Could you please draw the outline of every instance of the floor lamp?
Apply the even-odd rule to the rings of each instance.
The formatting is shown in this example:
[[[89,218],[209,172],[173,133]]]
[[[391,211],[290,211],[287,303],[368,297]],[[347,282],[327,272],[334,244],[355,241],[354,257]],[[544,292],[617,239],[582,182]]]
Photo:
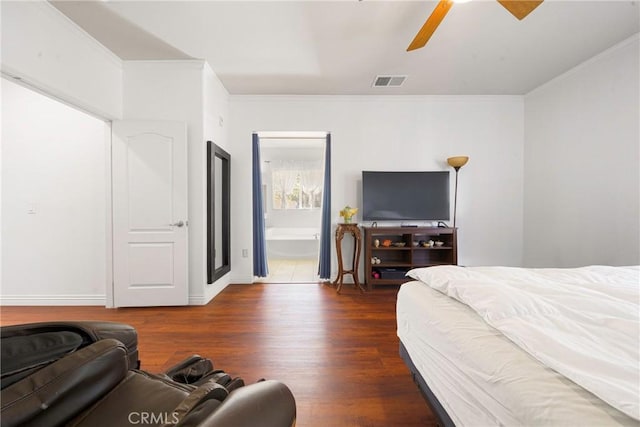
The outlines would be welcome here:
[[[454,168],[456,173],[455,180],[454,206],[453,224],[453,228],[457,227],[456,226],[456,222],[457,200],[458,176],[459,169],[465,165],[468,162],[469,158],[468,156],[454,156],[456,157],[451,157],[447,159],[447,163]]]

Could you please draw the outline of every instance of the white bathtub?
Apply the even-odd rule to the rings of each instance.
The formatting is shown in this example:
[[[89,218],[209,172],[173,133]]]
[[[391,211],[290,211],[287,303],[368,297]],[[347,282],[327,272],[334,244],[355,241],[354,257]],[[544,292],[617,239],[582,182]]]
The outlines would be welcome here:
[[[275,259],[314,258],[318,257],[320,233],[320,229],[313,227],[268,227],[265,231],[266,244],[267,248],[267,257]]]

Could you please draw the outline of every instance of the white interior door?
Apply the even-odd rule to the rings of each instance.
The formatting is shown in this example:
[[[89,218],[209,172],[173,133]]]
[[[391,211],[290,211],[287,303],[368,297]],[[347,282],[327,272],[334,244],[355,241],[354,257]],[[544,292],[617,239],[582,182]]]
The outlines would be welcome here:
[[[113,233],[114,303],[115,307],[134,306],[188,305],[188,277],[187,164],[187,139],[185,123],[177,122],[141,121],[116,121],[112,126]]]

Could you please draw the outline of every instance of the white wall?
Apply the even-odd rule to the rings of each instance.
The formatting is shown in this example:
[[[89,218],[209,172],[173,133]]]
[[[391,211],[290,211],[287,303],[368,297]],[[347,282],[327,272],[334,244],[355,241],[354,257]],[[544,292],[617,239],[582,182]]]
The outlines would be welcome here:
[[[205,208],[201,181],[203,177],[202,163],[205,151],[202,139],[202,76],[203,61],[124,61],[124,94],[123,119],[128,120],[173,120],[187,122],[188,165],[189,259],[189,299],[191,303],[202,303],[206,267],[203,263],[207,246],[202,245],[205,234],[203,212]]]
[[[175,120],[187,122],[188,132],[188,165],[189,253],[189,300],[191,304],[205,304],[226,286],[230,281],[230,275],[226,275],[211,285],[207,285],[206,234],[206,140],[211,140],[224,148],[228,148],[226,140],[225,119],[228,115],[228,94],[204,60],[187,60],[185,61],[124,61],[124,118],[132,120]]]
[[[2,73],[21,78],[24,82],[100,117],[110,119],[120,118],[122,113],[122,73],[121,60],[92,38],[46,1],[0,1],[2,34],[1,51]]]
[[[361,206],[361,170],[447,170],[446,158],[453,155],[470,155],[470,163],[461,170],[458,199],[459,263],[465,265],[499,264],[516,265],[522,264],[523,134],[523,97],[499,96],[441,96],[419,97],[266,96],[262,97],[231,96],[230,114],[233,119],[230,135],[236,157],[232,174],[232,235],[233,255],[241,261],[234,264],[234,282],[252,282],[252,258],[240,258],[240,250],[247,249],[252,253],[251,202],[251,133],[255,131],[330,131],[332,136],[332,222],[335,226],[339,219],[338,211],[346,205]],[[332,261],[335,276],[335,252]]]
[[[524,263],[528,266],[568,267],[592,264],[626,265],[640,263],[640,102],[639,67],[640,37],[636,35],[526,95],[525,102],[525,178]]]
[[[206,303],[229,282],[229,274],[212,285],[206,285],[205,192],[205,139],[211,139],[229,151],[226,141],[226,129],[219,123],[227,120],[228,94],[211,69],[202,61],[164,62],[128,63],[126,76],[123,62],[44,0],[28,2],[0,2],[2,26],[2,47],[1,54],[3,75],[21,79],[23,84],[104,119],[122,119],[181,120],[187,122],[189,135],[189,158],[190,262],[189,267],[190,289],[190,302],[194,304]],[[67,294],[65,286],[60,287],[51,282],[46,295],[63,297]],[[91,285],[85,285],[83,293],[91,293]],[[104,305],[104,283],[101,283],[102,301]],[[3,163],[8,163],[8,154],[4,152]],[[108,134],[102,133],[100,141],[105,141]],[[108,153],[102,152],[104,162]]]
[[[106,233],[106,190],[105,133],[107,126],[104,122],[1,78],[2,88],[2,262],[1,292],[3,304],[58,304],[105,305],[105,297],[107,252]]]
[[[338,222],[338,210],[345,205],[361,205],[360,171],[364,169],[395,170],[444,170],[447,156],[462,154],[471,156],[470,163],[461,170],[458,212],[460,263],[466,265],[496,264],[565,266],[592,263],[626,264],[639,262],[639,132],[638,35],[524,97],[460,96],[402,97],[344,97],[336,96],[230,97],[213,72],[201,61],[179,64],[129,63],[125,74],[122,62],[45,1],[28,2],[0,2],[2,30],[2,71],[102,118],[185,120],[189,127],[190,292],[192,304],[205,303],[230,282],[252,282],[252,260],[241,256],[242,249],[252,249],[251,210],[251,133],[255,131],[331,131],[333,139],[333,223]],[[205,191],[205,140],[212,140],[232,154],[232,272],[210,286],[206,286]],[[18,190],[7,190],[14,184],[8,173],[16,173],[7,125],[3,126],[2,278],[14,276],[13,264],[18,265],[4,240],[16,238],[6,224],[44,218],[36,200],[36,214],[27,216],[18,204],[7,207]],[[81,288],[69,288],[82,280],[69,281],[53,274],[45,287],[25,291],[32,295],[54,294],[92,300],[105,297],[101,273],[90,267],[93,278]],[[22,157],[28,170],[40,161],[37,156],[52,147],[46,146],[33,157]],[[39,196],[72,197],[57,186]],[[84,171],[91,177],[104,167],[104,151],[99,166]],[[16,289],[3,287],[2,295],[18,295]],[[78,163],[62,174],[80,174]],[[89,222],[104,222],[104,209]],[[35,246],[24,245],[26,260]],[[17,183],[28,186],[35,174]],[[34,239],[31,227],[25,236]],[[51,165],[43,161],[43,172]],[[87,184],[98,186],[92,177]],[[56,132],[68,129],[56,125]],[[37,133],[42,129],[22,129]]]
[[[235,166],[235,155],[228,141],[229,105],[229,94],[208,64],[205,64],[202,76],[203,82],[203,141],[212,141],[229,153],[231,157],[230,166],[232,170]],[[203,303],[208,302],[231,282],[231,272],[220,278],[212,284],[206,284],[206,239],[205,237],[202,261],[205,268],[204,293]],[[206,201],[206,145],[202,147],[205,151],[198,168],[202,168],[202,179],[193,185],[198,185],[204,201]],[[206,222],[206,203],[202,204],[202,214]],[[235,260],[231,257],[231,268],[234,268]],[[206,229],[206,223],[203,227],[203,237]],[[231,222],[235,221],[232,215]]]

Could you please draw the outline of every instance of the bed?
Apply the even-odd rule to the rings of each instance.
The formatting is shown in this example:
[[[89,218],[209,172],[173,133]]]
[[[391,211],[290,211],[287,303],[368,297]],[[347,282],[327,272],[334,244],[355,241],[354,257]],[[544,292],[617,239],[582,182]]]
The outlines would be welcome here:
[[[400,340],[400,353],[443,426],[541,426],[639,426],[640,375],[639,370],[639,305],[640,268],[593,266],[574,269],[525,269],[505,267],[475,267],[440,266],[412,270],[407,274],[414,280],[401,285],[397,301],[397,329]]]

